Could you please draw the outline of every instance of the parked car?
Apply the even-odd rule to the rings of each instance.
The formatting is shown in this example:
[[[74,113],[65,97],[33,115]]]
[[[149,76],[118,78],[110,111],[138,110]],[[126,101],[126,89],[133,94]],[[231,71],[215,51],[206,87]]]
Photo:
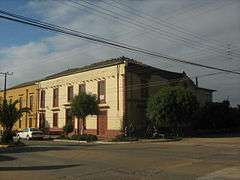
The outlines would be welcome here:
[[[22,130],[23,131],[18,132],[16,137],[18,138],[16,139],[28,139],[26,140],[35,139],[43,139],[44,135],[43,131],[42,131],[37,128],[26,128]]]

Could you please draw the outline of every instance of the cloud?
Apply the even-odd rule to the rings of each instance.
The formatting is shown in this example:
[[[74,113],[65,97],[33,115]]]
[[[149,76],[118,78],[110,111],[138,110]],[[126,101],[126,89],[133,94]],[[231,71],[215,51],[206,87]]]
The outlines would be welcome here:
[[[112,17],[105,14],[110,12],[97,8],[95,11],[79,5],[73,4],[69,1],[41,1],[36,0],[28,2],[25,6],[27,14],[42,20],[88,33],[111,39],[131,45],[163,53],[177,57],[186,57],[191,56],[188,60],[228,69],[232,69],[240,66],[238,62],[239,58],[226,56],[226,50],[227,44],[231,43],[232,51],[240,54],[240,39],[239,35],[240,27],[239,17],[240,3],[234,0],[232,4],[223,0],[203,1],[184,0],[180,2],[177,0],[167,1],[163,0],[159,1],[151,0],[147,1],[139,0],[132,1],[128,0],[121,1],[121,3],[129,6],[131,8],[108,1],[89,1],[101,7],[118,13],[117,17]],[[189,65],[177,64],[153,57],[138,53],[130,52],[126,50],[114,48],[93,43],[79,38],[57,34],[44,38],[38,41],[8,48],[0,49],[0,71],[13,71],[14,75],[9,81],[9,86],[34,79],[38,79],[50,74],[73,67],[85,65],[94,62],[124,55],[164,69],[181,72],[183,70],[192,77],[203,74],[215,72],[216,71],[194,67]],[[201,86],[218,90],[215,97],[216,100],[222,100],[228,96],[234,105],[240,102],[239,90],[240,88],[240,81],[238,76],[222,74],[217,76],[201,78],[199,80]],[[141,11],[141,16],[149,15],[148,18],[143,19],[138,15],[133,12],[132,7]],[[191,32],[197,33],[201,38],[195,38],[190,36]],[[159,18],[174,26],[170,26],[164,25],[163,21],[157,23]],[[131,14],[117,8],[116,6],[131,12]],[[180,32],[179,26],[188,30]],[[86,6],[87,4],[80,1],[76,1]],[[128,17],[122,21],[122,16]],[[110,4],[114,5],[115,7],[111,7]],[[99,13],[100,10],[105,13]],[[25,15],[23,11],[21,15]],[[151,19],[151,16],[156,18]],[[2,88],[2,81],[0,85]]]

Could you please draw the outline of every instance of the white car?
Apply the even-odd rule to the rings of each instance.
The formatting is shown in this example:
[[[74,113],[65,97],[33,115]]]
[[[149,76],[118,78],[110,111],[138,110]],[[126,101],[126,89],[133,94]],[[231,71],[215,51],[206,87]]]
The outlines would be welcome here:
[[[17,133],[17,139],[28,139],[26,140],[35,139],[43,139],[44,135],[44,133],[40,130],[36,128],[26,128],[24,129],[20,132]]]

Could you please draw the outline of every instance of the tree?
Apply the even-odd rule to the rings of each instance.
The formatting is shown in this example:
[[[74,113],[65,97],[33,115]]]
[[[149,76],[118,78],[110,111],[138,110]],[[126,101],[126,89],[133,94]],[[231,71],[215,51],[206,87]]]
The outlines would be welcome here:
[[[74,128],[73,123],[71,121],[67,121],[66,125],[63,127],[63,129],[66,137],[67,135],[68,137],[68,134],[72,132]]]
[[[148,123],[153,125],[155,129],[159,130],[164,129],[170,129],[174,131],[175,132],[185,127],[189,127],[192,121],[192,118],[194,113],[197,109],[198,107],[198,103],[195,96],[187,89],[179,86],[168,86],[166,87],[162,87],[157,94],[149,98],[147,105],[147,116],[149,121],[151,122]]]
[[[230,102],[227,100],[220,102],[210,102],[198,110],[195,116],[194,128],[200,130],[204,130],[202,129],[209,130],[218,130],[235,128],[240,127],[240,112],[238,108],[234,108],[230,106]]]
[[[14,125],[23,115],[23,113],[27,113],[31,111],[30,110],[29,108],[19,108],[21,109],[16,108],[16,105],[19,103],[18,100],[17,100],[13,102],[9,102],[6,100],[4,100],[0,105],[0,124],[2,125],[3,129],[3,131],[2,142],[7,143],[12,142],[13,140],[13,136],[12,129]]]
[[[77,117],[78,121],[78,133],[79,133],[79,129],[80,119],[81,121],[81,131],[80,133],[83,134],[84,124],[85,118],[89,115],[96,115],[98,112],[98,103],[95,95],[87,94],[83,92],[73,98],[71,105],[71,110],[73,115]]]

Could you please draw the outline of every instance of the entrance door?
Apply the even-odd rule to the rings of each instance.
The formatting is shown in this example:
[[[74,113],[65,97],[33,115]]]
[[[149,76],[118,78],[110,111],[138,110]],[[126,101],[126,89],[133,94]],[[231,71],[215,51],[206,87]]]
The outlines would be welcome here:
[[[100,111],[97,117],[97,135],[102,136],[104,136],[106,134],[107,126],[107,111]]]

